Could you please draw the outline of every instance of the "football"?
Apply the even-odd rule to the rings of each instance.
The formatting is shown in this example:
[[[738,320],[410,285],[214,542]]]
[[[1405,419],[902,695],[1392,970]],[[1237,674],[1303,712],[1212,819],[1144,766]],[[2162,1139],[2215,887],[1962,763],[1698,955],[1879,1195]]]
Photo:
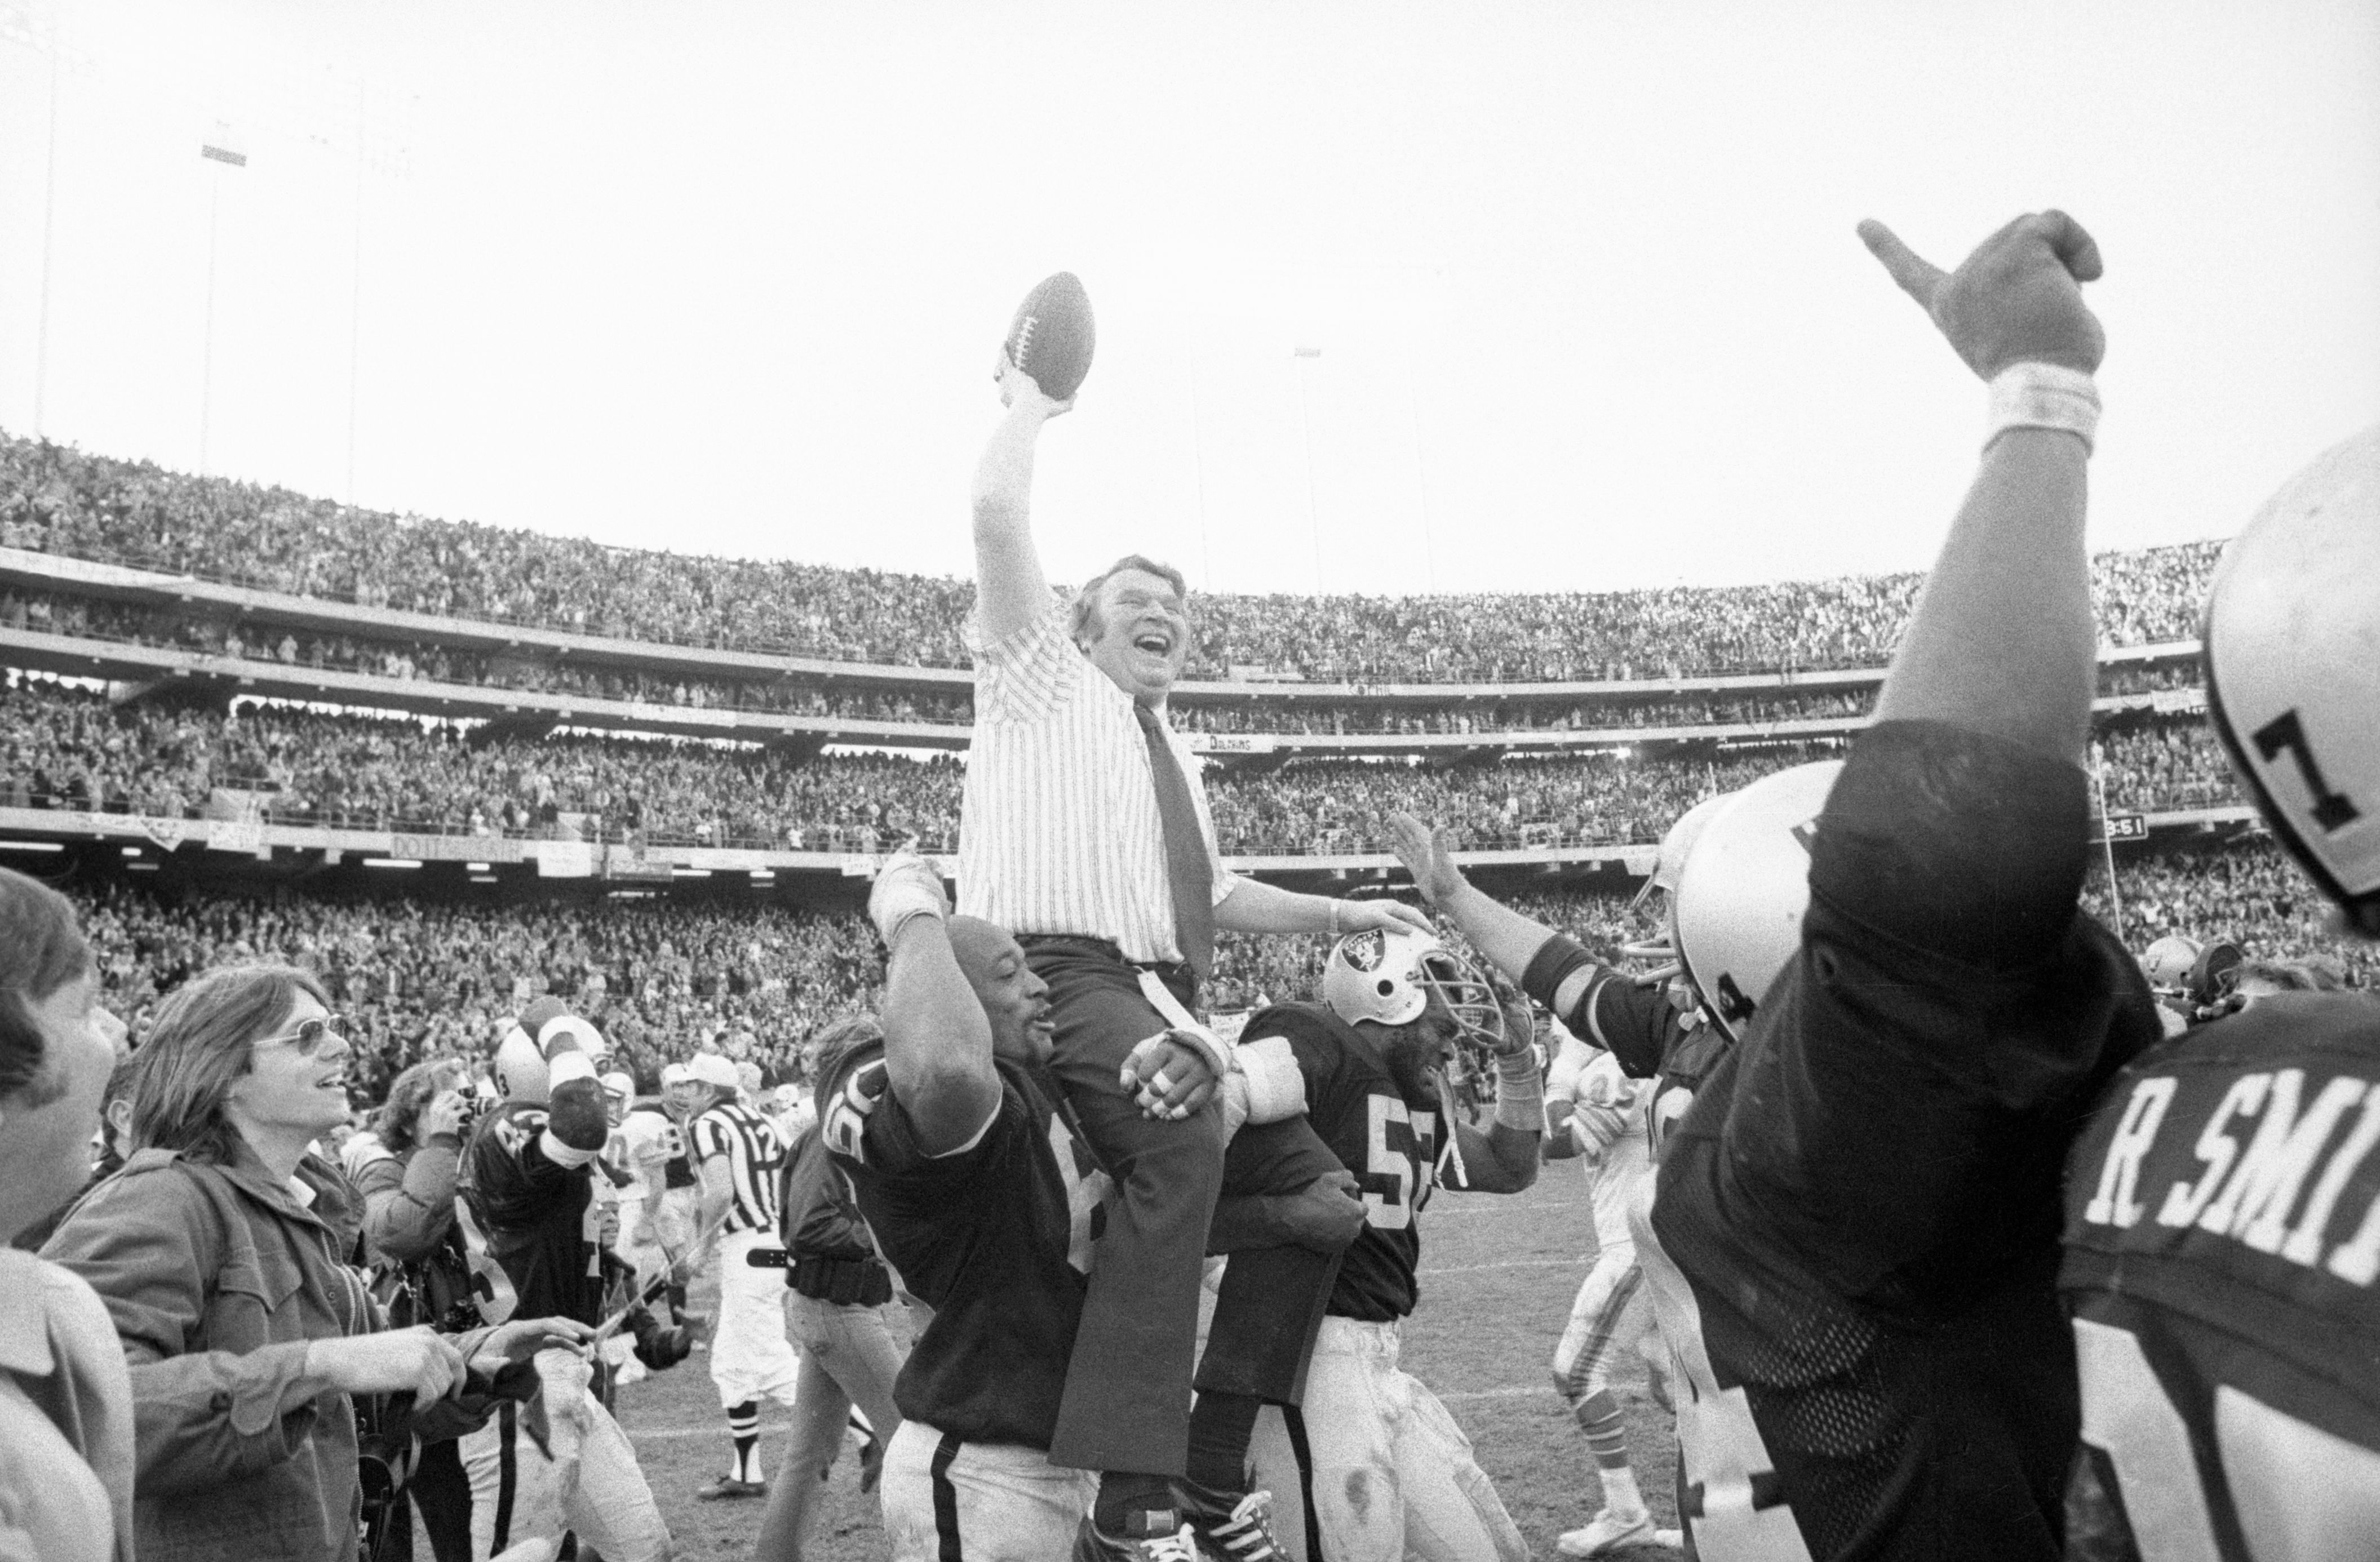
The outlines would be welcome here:
[[[1087,292],[1074,273],[1061,272],[1038,284],[1021,304],[1004,342],[1007,359],[1031,376],[1046,395],[1062,402],[1074,396],[1091,366],[1095,343],[1094,319]]]

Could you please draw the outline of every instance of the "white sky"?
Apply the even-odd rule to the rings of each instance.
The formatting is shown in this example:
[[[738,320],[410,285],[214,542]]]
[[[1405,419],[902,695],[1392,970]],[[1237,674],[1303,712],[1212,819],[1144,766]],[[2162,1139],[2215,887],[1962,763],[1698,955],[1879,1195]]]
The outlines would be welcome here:
[[[1052,575],[1075,578],[1130,547],[1171,557],[1216,589],[1595,588],[1923,567],[1970,469],[1984,396],[1852,235],[1873,213],[1943,264],[2019,210],[2063,205],[2099,236],[2109,275],[2091,295],[2110,333],[2093,540],[2102,548],[2228,534],[2289,470],[2380,415],[2380,0],[1331,4],[923,3],[233,4],[213,0],[0,0],[0,426],[188,469],[205,467],[372,505],[652,546],[964,574],[968,475],[997,411],[990,365],[1016,301],[1050,271],[1082,275],[1099,313],[1100,353],[1077,410],[1045,434],[1037,518]],[[251,161],[233,171],[197,155],[218,118]]]

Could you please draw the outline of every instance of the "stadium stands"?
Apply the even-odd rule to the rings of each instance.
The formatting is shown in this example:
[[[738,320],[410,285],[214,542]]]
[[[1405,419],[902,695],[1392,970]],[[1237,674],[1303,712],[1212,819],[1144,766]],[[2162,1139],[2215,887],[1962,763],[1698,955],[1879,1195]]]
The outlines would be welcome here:
[[[358,1026],[375,1082],[431,1050],[476,1047],[530,992],[554,990],[594,1011],[640,1069],[710,1035],[780,1072],[808,1028],[868,1002],[880,971],[866,925],[818,885],[737,900],[650,871],[628,899],[603,893],[604,857],[568,885],[543,884],[525,842],[794,854],[823,874],[908,840],[953,852],[963,762],[880,751],[964,747],[970,708],[958,630],[973,599],[968,583],[820,566],[689,557],[374,512],[0,435],[0,803],[18,837],[96,836],[108,817],[137,824],[152,847],[57,858],[91,918],[114,1001],[135,1019],[185,974],[232,955],[285,955],[318,970]],[[1609,893],[1528,894],[1528,878],[1616,890],[1678,812],[1705,795],[1839,745],[1861,722],[1912,600],[1913,576],[1731,588],[1388,599],[1201,596],[1198,642],[1175,718],[1217,761],[1208,787],[1224,851],[1246,866],[1377,884],[1381,816],[1403,807],[1456,826],[1469,849],[1495,854],[1533,914],[1606,949],[1640,931]],[[2100,556],[2094,569],[2107,657],[2098,732],[2107,813],[2130,817],[2115,897],[2093,891],[2135,948],[2166,932],[2239,938],[2261,955],[2334,954],[2280,854],[2244,835],[2242,801],[2204,724],[2192,635],[2216,544]],[[437,838],[516,867],[369,893],[323,869],[357,842]],[[1226,1011],[1303,987],[1321,952],[1293,941],[1223,939],[1209,999]],[[242,817],[244,856],[176,821],[225,818]],[[315,838],[303,872],[280,829],[379,832]]]

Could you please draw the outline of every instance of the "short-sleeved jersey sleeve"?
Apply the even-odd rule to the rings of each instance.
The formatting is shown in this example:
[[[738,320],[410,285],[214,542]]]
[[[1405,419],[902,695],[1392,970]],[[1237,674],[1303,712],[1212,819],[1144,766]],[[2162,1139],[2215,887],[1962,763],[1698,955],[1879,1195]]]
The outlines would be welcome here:
[[[1560,1017],[1572,1034],[1613,1054],[1630,1077],[1649,1078],[1658,1072],[1675,1021],[1674,1010],[1662,988],[1640,987],[1625,974],[1612,968],[1597,966],[1571,1012]]]
[[[1737,1077],[1699,1096],[1678,1136],[1717,1135],[1723,1148],[1711,1162],[1712,1220],[1764,1231],[1812,1277],[1845,1297],[1894,1295],[1916,1307],[1954,1306],[1977,1276],[1995,1272],[2011,1252],[2037,1250],[2055,1228],[2062,1158],[2086,1104],[2109,1076],[2158,1034],[2137,970],[2111,936],[2077,910],[2087,832],[2081,771],[2002,741],[1935,723],[1899,722],[1872,729],[1842,772],[1816,830],[1802,951],[1771,988],[1721,1072]]]

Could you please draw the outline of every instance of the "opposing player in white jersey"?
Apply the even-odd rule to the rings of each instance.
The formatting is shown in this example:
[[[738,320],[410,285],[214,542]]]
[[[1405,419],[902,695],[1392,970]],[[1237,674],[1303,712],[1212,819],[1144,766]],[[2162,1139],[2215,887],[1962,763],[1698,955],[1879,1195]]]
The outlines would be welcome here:
[[[1565,1556],[1595,1556],[1628,1544],[1682,1544],[1680,1531],[1654,1527],[1631,1462],[1623,1413],[1610,1386],[1613,1365],[1631,1352],[1652,1359],[1641,1347],[1656,1330],[1628,1222],[1628,1207],[1650,1172],[1646,1118],[1653,1093],[1650,1082],[1629,1079],[1614,1056],[1567,1037],[1548,1088],[1549,1121],[1560,1138],[1547,1146],[1549,1160],[1572,1153],[1586,1158],[1597,1255],[1574,1301],[1552,1362],[1553,1380],[1585,1437],[1602,1491],[1602,1506],[1587,1525],[1565,1532],[1557,1543]]]
[[[2368,993],[2291,992],[2268,998],[2164,1041],[2112,1084],[2067,1165],[2064,1290],[2073,1317],[2084,1449],[2068,1494],[2068,1559],[2325,1562],[2380,1554],[2380,1007]],[[2329,451],[2285,487],[2228,548],[2213,582],[2202,640],[2212,721],[2267,824],[2336,907],[2341,932],[2380,939],[2380,427]]]

